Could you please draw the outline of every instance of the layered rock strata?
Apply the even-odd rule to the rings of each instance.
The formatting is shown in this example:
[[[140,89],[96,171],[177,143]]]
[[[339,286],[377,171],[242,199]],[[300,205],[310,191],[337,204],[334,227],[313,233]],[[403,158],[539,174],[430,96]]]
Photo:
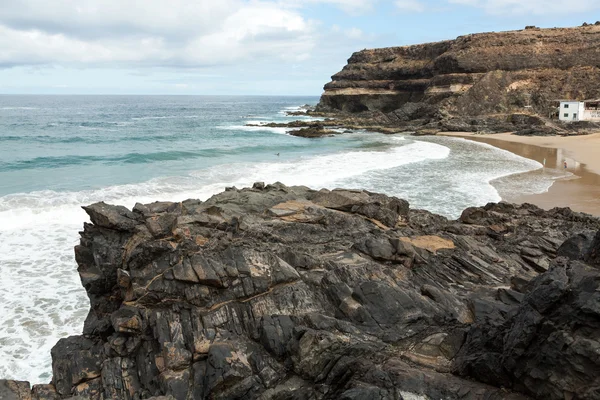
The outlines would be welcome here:
[[[91,308],[82,335],[61,339],[52,350],[53,376],[51,385],[36,385],[31,392],[27,383],[0,380],[0,398],[5,399],[345,399],[600,399],[600,234],[600,220],[565,208],[545,211],[531,205],[492,204],[467,210],[455,221],[420,210],[411,210],[405,200],[364,191],[311,189],[257,183],[250,189],[230,189],[204,202],[189,200],[179,203],[160,202],[127,208],[100,203],[85,207],[92,223],[86,223],[75,251],[80,277],[90,299]]]
[[[482,33],[461,36],[454,40],[410,46],[365,50],[354,53],[341,71],[332,76],[332,81],[326,85],[317,110],[354,113],[367,111],[385,113],[388,125],[417,126],[440,122],[439,127],[443,129],[481,129],[498,130],[519,128],[521,121],[508,121],[512,114],[534,114],[546,119],[557,111],[556,99],[587,99],[600,97],[600,51],[600,26],[589,25],[584,27],[545,29],[532,28],[519,31]]]

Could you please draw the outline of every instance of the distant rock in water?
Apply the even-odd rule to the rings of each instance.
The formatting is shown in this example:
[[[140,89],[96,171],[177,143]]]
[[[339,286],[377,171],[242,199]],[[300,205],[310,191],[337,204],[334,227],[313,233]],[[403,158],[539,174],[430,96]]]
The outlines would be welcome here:
[[[545,211],[531,205],[492,204],[467,209],[456,222],[421,210],[411,210],[405,200],[365,191],[347,190],[322,190],[258,183],[248,189],[230,189],[204,202],[194,200],[138,204],[132,209],[100,203],[84,207],[93,223],[86,223],[75,253],[81,279],[92,305],[82,335],[61,339],[52,350],[53,378],[50,385],[35,385],[31,392],[27,382],[0,381],[0,398],[5,399],[143,399],[487,399],[599,399],[600,391],[600,271],[597,267],[600,241],[590,233],[600,230],[600,219],[561,208]]]
[[[518,31],[471,34],[446,41],[408,46],[363,50],[353,54],[344,68],[332,76],[332,81],[327,83],[316,110],[320,112],[374,113],[380,125],[403,126],[415,130],[420,126],[450,130],[501,132],[522,130],[524,134],[536,134],[561,133],[569,125],[550,121],[547,117],[557,114],[558,99],[582,100],[600,97],[600,53],[596,50],[600,44],[600,26],[588,25],[584,27],[544,29],[532,27]],[[511,114],[535,114],[547,120],[548,129],[537,128],[533,131],[524,131],[530,127],[528,120],[511,120]],[[576,130],[586,130],[591,128],[581,125]]]
[[[316,138],[333,135],[340,134],[340,132],[325,129],[322,125],[318,125],[310,127],[304,128],[298,130],[294,130],[288,131],[289,135],[307,138]]]

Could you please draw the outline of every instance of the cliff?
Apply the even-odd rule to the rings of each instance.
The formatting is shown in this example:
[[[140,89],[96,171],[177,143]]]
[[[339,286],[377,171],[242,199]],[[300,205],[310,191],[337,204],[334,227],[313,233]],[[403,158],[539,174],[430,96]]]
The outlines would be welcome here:
[[[252,189],[230,189],[203,202],[137,204],[132,210],[99,202],[85,208],[93,223],[86,224],[75,252],[80,277],[91,304],[82,335],[61,339],[52,350],[53,383],[30,388],[27,382],[0,381],[0,398],[5,399],[144,399],[481,399],[600,399],[600,239],[598,219],[566,209],[543,210],[531,205],[490,204],[481,208],[468,208],[456,222],[421,210],[412,210],[404,200],[363,191],[310,189],[257,183]]]
[[[344,68],[332,77],[332,81],[326,85],[317,109],[321,111],[350,112],[374,111],[386,113],[390,123],[402,124],[411,121],[421,124],[466,117],[477,125],[477,117],[530,113],[546,117],[556,111],[555,100],[600,98],[600,25],[589,25],[576,28],[539,29],[533,28],[519,31],[482,33],[461,36],[454,40],[410,46],[365,50],[354,53]]]

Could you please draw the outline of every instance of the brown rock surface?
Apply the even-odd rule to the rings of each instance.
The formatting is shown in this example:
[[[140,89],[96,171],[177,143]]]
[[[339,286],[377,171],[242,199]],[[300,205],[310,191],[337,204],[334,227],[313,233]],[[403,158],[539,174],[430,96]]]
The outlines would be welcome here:
[[[326,129],[321,125],[317,125],[317,126],[302,128],[298,130],[293,130],[286,132],[293,136],[308,138],[317,138],[339,134],[339,132]]]
[[[365,50],[354,53],[341,71],[332,76],[332,81],[326,84],[317,111],[353,112],[384,112],[383,122],[393,125],[406,125],[408,121],[413,121],[412,127],[448,120],[447,124],[431,126],[449,130],[476,130],[483,128],[493,131],[526,129],[530,126],[525,120],[515,121],[509,116],[514,113],[534,113],[546,119],[555,109],[554,99],[587,99],[600,97],[600,50],[600,26],[589,25],[575,28],[529,29],[518,31],[481,33],[461,36],[454,40],[410,46]],[[536,132],[547,134],[542,125]],[[559,126],[550,128],[561,131]]]

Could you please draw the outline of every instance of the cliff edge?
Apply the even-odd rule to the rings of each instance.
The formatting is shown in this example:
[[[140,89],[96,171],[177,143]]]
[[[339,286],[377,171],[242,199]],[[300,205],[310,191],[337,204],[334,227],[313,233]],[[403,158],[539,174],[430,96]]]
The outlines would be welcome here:
[[[317,107],[317,111],[355,113],[371,111],[385,113],[385,118],[380,117],[381,122],[398,125],[410,123],[417,126],[426,125],[457,131],[470,125],[491,125],[480,117],[496,118],[497,122],[509,122],[495,130],[510,128],[512,114],[529,114],[547,118],[556,112],[556,100],[600,98],[600,24],[574,28],[541,29],[533,27],[518,31],[481,33],[461,36],[454,40],[409,46],[364,50],[354,53],[341,71],[332,76],[332,81],[328,83]],[[536,125],[543,125],[544,121],[537,121]]]
[[[61,339],[52,350],[52,384],[30,387],[26,382],[0,381],[0,396],[3,400],[110,399],[343,399],[399,400],[403,399],[544,400],[600,398],[600,235],[594,236],[600,227],[598,219],[566,209],[543,210],[531,205],[494,204],[465,210],[456,222],[421,210],[411,210],[405,200],[364,191],[348,190],[315,190],[257,183],[250,189],[230,189],[204,202],[189,200],[179,203],[160,202],[127,208],[98,202],[85,208],[93,223],[86,223],[75,253],[80,277],[92,304],[81,335]]]

